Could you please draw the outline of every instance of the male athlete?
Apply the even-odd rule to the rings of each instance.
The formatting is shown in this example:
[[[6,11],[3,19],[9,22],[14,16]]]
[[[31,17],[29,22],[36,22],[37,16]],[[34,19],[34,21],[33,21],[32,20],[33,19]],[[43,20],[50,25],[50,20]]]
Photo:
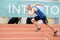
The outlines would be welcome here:
[[[54,34],[55,37],[57,34],[57,30],[55,30],[52,26],[48,24],[48,21],[45,14],[40,10],[41,9],[36,6],[44,6],[40,4],[34,4],[36,5],[31,6],[33,5],[27,5],[26,9],[27,7],[27,11],[26,12],[28,12],[30,9],[31,11],[31,13],[26,13],[31,16],[33,16],[34,12],[37,16],[35,16],[35,17],[31,19],[31,22],[37,27],[36,32],[40,30],[41,28],[39,26],[38,21],[41,20],[42,20],[44,24],[45,24],[50,28],[53,30]]]

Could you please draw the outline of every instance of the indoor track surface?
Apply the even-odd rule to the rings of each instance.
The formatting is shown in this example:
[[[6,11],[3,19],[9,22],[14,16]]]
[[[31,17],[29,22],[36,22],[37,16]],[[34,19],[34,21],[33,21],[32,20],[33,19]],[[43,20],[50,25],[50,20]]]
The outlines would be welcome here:
[[[60,25],[58,24],[52,24],[52,26],[56,29],[57,29],[58,32],[56,37],[53,36],[53,32],[50,28],[43,24],[40,24],[41,30],[37,32],[35,32],[36,27],[32,24],[17,24],[19,25],[15,24],[0,24],[0,40],[60,40]]]

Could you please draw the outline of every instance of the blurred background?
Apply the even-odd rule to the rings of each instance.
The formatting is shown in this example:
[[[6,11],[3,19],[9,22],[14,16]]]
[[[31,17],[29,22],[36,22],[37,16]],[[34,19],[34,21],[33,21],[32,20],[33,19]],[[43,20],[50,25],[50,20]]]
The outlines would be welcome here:
[[[48,23],[53,24],[60,24],[60,18],[48,18]],[[12,19],[9,17],[0,17],[0,24],[7,24],[9,21],[10,20]],[[17,22],[19,23],[17,24],[26,24],[27,23],[27,19],[29,18],[23,18]],[[43,20],[39,20],[38,22],[39,24],[44,22],[41,21]]]
[[[60,18],[48,18],[48,23],[53,24],[60,24]],[[6,17],[2,16],[1,18],[0,16],[0,24],[7,24],[11,18],[10,17]],[[21,20],[19,20],[18,24],[26,24],[27,20],[27,18],[21,18]],[[36,1],[42,1],[46,2],[44,1],[49,2],[53,2],[51,1],[56,2],[60,2],[60,0],[33,0]],[[38,24],[43,23],[40,19],[38,23],[40,23]]]

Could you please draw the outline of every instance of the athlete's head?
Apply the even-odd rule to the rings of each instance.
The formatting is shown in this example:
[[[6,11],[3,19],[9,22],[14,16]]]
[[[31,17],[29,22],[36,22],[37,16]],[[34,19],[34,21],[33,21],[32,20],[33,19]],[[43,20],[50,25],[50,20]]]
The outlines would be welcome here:
[[[26,9],[27,7],[27,10],[31,10],[32,8],[32,6],[31,5],[27,5]]]

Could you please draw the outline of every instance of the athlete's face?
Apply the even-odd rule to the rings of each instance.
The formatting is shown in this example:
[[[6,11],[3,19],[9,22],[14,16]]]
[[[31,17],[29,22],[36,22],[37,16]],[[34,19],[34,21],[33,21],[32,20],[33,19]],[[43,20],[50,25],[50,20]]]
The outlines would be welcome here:
[[[31,10],[32,9],[31,5],[28,5],[27,8],[27,10]]]

